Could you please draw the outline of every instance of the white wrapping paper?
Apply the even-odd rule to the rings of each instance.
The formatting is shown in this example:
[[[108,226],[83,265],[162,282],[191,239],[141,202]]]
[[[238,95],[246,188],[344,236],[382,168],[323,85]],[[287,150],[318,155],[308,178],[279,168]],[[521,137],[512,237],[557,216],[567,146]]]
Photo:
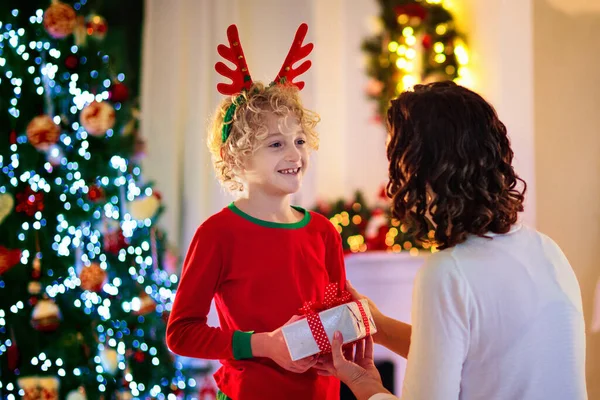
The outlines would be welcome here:
[[[319,315],[329,341],[332,342],[335,331],[340,331],[343,336],[343,344],[350,343],[366,337],[366,329],[358,305],[354,302],[351,302],[320,312]],[[311,331],[307,320],[303,319],[283,327],[282,330],[291,358],[294,361],[319,353],[320,351]],[[377,332],[373,318],[369,309],[367,300],[359,300],[368,318],[370,326],[370,334]]]

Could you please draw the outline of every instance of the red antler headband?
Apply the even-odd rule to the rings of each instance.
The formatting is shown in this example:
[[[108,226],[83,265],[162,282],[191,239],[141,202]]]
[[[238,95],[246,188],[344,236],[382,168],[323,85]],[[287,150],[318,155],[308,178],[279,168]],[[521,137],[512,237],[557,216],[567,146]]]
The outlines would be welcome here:
[[[227,30],[227,35],[230,47],[220,44],[217,48],[218,53],[225,59],[235,64],[236,68],[234,71],[222,62],[215,63],[215,70],[221,75],[233,81],[229,84],[223,83],[219,83],[216,88],[221,94],[228,95],[234,95],[243,91],[247,91],[252,85],[252,80],[248,68],[239,37],[238,31],[236,25],[230,25]],[[308,30],[307,24],[303,23],[299,27],[294,38],[292,45],[278,74],[275,79],[271,84],[293,84],[301,91],[305,84],[303,81],[297,82],[293,82],[293,80],[308,70],[311,66],[311,60],[304,61],[299,67],[293,68],[294,64],[308,56],[311,52],[314,46],[312,43],[302,45]],[[243,96],[238,96],[238,98],[231,104],[226,113],[222,130],[222,141],[225,142],[230,134],[233,117],[237,105],[243,100]]]

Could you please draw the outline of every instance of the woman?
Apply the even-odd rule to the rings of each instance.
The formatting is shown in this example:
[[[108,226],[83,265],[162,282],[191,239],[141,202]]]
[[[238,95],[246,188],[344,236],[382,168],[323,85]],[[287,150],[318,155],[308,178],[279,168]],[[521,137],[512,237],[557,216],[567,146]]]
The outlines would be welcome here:
[[[518,400],[548,399],[573,400],[586,399],[585,374],[585,339],[581,297],[577,280],[564,254],[550,238],[518,222],[518,213],[522,211],[526,185],[516,174],[512,166],[513,155],[505,127],[491,106],[478,94],[449,82],[415,86],[414,91],[403,93],[393,101],[388,112],[389,140],[387,151],[389,162],[388,194],[391,198],[394,217],[413,226],[418,239],[426,240],[430,229],[434,230],[434,240],[440,251],[428,257],[415,282],[413,295],[412,326],[388,318],[373,308],[378,331],[375,341],[408,358],[402,399],[445,400],[453,399]],[[332,360],[320,363],[321,372],[337,376],[351,388],[359,400],[397,399],[384,389],[372,358],[372,338],[358,343],[353,361],[343,358],[340,337],[334,339]]]

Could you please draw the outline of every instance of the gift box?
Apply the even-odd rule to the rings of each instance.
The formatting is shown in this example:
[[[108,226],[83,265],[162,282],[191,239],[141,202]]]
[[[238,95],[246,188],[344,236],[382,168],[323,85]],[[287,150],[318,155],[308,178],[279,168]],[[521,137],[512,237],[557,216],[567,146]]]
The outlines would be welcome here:
[[[377,332],[375,324],[369,308],[367,300],[361,300],[353,301],[350,293],[344,291],[339,295],[337,284],[331,284],[326,288],[325,300],[321,303],[307,302],[300,311],[307,317],[281,328],[292,360],[294,361],[320,353],[324,354],[330,352],[334,333],[339,330],[342,334],[344,344],[354,342]]]

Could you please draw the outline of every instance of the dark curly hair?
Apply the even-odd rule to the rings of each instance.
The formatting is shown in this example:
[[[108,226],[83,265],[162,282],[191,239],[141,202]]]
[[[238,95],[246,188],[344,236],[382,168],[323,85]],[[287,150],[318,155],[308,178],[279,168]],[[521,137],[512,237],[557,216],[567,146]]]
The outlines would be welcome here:
[[[505,126],[499,119],[493,107],[475,92],[450,82],[438,82],[425,85],[415,85],[414,91],[404,92],[391,102],[388,114],[389,141],[387,147],[387,154],[389,162],[389,181],[386,194],[392,199],[392,215],[408,225],[418,240],[427,242],[430,229],[434,230],[434,244],[441,250],[464,242],[469,234],[485,236],[485,232],[506,233],[517,220],[517,214],[522,211],[526,184],[515,172],[512,165],[513,155]],[[429,227],[428,217],[433,224],[434,228]],[[522,181],[522,189],[516,186]]]

